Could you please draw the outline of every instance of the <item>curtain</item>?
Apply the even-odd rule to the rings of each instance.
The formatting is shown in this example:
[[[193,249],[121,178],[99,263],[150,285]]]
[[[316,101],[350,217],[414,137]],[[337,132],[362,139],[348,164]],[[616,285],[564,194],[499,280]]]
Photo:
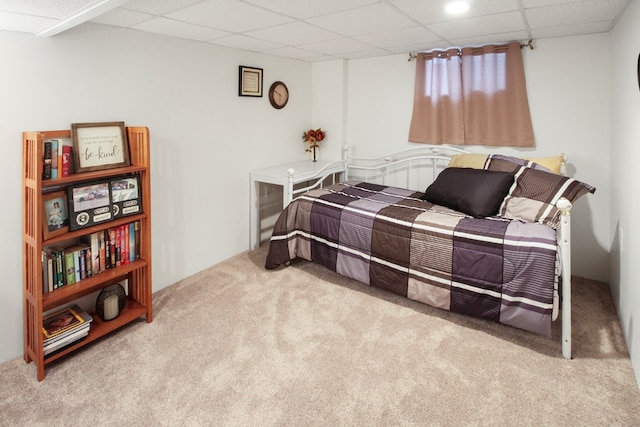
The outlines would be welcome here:
[[[453,49],[417,54],[414,106],[408,141],[439,144],[531,147],[535,144],[528,102],[521,49],[518,41],[504,45],[490,45],[474,48]]]

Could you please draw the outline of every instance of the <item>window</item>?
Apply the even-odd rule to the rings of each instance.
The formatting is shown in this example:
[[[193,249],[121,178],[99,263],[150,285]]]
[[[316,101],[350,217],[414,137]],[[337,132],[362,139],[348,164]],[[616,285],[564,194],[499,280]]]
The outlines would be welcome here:
[[[504,45],[491,45],[475,48],[452,49],[417,54],[414,106],[409,137],[409,141],[436,144],[500,146],[515,146],[524,147],[535,146],[528,102],[521,49],[518,41]]]

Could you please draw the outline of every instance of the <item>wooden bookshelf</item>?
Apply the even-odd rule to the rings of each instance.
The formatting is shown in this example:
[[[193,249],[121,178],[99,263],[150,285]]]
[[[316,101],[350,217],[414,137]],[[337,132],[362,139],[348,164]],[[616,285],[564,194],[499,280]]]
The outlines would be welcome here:
[[[152,322],[151,237],[151,204],[149,130],[145,127],[126,127],[131,166],[73,174],[63,178],[44,180],[42,176],[44,151],[44,140],[71,138],[71,130],[23,132],[23,306],[24,328],[24,358],[27,363],[34,362],[37,369],[37,380],[42,381],[45,377],[45,366],[87,345],[133,321],[143,318],[148,322]],[[138,176],[142,212],[78,230],[66,232],[49,239],[44,239],[43,195],[52,190],[64,189],[71,185],[120,176]],[[87,235],[132,222],[139,223],[139,252],[135,260],[100,272],[77,282],[44,293],[43,284],[42,251],[50,246],[76,240]],[[91,313],[93,319],[88,337],[49,355],[44,356],[42,324],[45,312],[63,306],[112,284],[124,282],[126,286],[127,300],[124,308],[118,317],[106,322],[101,320],[97,314]]]

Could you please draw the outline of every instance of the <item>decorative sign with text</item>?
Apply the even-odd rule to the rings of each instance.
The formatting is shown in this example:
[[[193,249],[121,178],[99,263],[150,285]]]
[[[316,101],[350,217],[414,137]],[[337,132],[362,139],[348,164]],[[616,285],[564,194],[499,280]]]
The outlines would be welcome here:
[[[72,129],[72,137],[74,150],[75,168],[76,173],[120,167],[130,165],[128,141],[126,135],[124,122],[110,122],[108,123],[75,123],[71,125]]]

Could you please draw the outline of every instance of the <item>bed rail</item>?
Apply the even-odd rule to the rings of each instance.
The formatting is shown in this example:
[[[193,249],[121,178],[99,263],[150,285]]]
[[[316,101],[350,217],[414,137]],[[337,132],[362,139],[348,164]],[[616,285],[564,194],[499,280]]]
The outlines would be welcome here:
[[[454,147],[425,145],[420,147],[377,157],[350,157],[347,161],[346,179],[359,179],[369,182],[374,182],[386,185],[391,185],[409,189],[423,191],[448,164],[453,154],[469,153],[469,151]]]
[[[331,177],[332,179],[331,183],[336,184],[336,173],[337,175],[336,167],[341,168],[343,171],[345,167],[343,160],[342,162],[338,162],[328,165],[318,172],[308,180],[314,182],[306,187],[294,189],[295,177],[295,170],[292,168],[288,169],[288,193],[291,194],[289,202],[297,195],[316,188],[322,188],[327,178]],[[341,166],[335,166],[341,164]]]

